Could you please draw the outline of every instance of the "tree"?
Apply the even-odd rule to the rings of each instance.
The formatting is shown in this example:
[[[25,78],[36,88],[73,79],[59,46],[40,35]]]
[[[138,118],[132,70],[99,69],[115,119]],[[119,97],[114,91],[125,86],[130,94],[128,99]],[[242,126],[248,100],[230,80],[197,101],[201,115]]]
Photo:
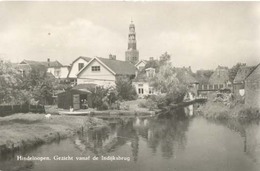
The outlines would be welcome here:
[[[90,90],[92,94],[92,99],[93,99],[92,103],[93,107],[98,109],[99,110],[105,110],[109,109],[109,108],[117,99],[117,93],[114,87],[109,87],[99,86],[94,87],[96,88],[91,88]]]
[[[6,62],[2,61],[0,63],[0,83],[1,81],[0,88],[0,104],[4,103],[7,104],[18,104],[22,103],[30,98],[30,97],[27,92],[22,90],[21,86],[22,82],[22,77],[20,74],[13,66],[10,62]]]
[[[137,94],[134,87],[133,88],[132,82],[130,78],[126,76],[118,76],[116,79],[116,89],[118,93],[119,99],[126,100],[133,100],[137,98]]]
[[[52,104],[53,102],[53,97],[52,97],[56,88],[58,87],[59,83],[57,79],[52,75],[51,74],[46,72],[46,70],[39,70],[35,68],[33,68],[29,73],[29,74],[24,77],[23,80],[23,89],[29,91],[31,94],[31,103],[48,104]]]
[[[162,54],[159,58],[160,65],[163,65],[169,63],[171,59],[171,56],[166,52]]]
[[[241,66],[245,66],[247,64],[243,63],[238,63],[232,67],[229,71],[228,76],[229,74],[229,79],[232,83],[233,82],[235,78],[237,73]]]
[[[168,105],[173,102],[176,103],[181,101],[187,89],[185,83],[180,82],[176,75],[177,75],[173,67],[169,64],[164,64],[166,65],[161,66],[159,72],[155,74],[155,76],[151,78],[150,82],[153,87],[154,87],[156,91],[160,92],[166,96],[162,97],[164,98],[163,103],[166,103],[163,105]]]

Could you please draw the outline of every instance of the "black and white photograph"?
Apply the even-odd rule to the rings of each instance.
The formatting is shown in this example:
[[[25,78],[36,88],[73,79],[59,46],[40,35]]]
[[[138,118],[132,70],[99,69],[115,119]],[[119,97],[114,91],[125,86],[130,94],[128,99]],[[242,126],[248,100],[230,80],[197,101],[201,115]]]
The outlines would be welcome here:
[[[260,171],[260,1],[160,1],[120,0],[118,1],[0,1],[0,171]]]

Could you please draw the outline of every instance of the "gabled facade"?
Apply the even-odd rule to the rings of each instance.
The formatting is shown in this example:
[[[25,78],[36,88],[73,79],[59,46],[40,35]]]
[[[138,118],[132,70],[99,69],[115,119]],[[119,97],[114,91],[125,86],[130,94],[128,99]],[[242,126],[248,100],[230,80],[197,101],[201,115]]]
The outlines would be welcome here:
[[[75,82],[76,84],[77,76],[77,75],[81,69],[85,67],[91,59],[90,57],[85,57],[81,56],[79,57],[73,61],[70,67],[69,73],[68,74],[68,78],[72,81],[70,82]]]
[[[260,108],[260,64],[258,64],[251,72],[246,78],[245,81],[245,104],[251,107],[253,107]]]
[[[47,62],[42,62],[43,64],[47,68],[47,72],[52,74],[55,78],[60,79],[66,79],[68,75],[69,71],[69,66],[64,66],[59,62],[57,60],[55,61],[50,61],[50,59],[48,59]]]
[[[109,85],[113,86],[115,85],[116,77],[119,76],[129,76],[130,78],[134,78],[136,71],[136,69],[134,65],[129,62],[116,60],[114,59],[108,59],[104,58],[96,57],[92,59],[91,59],[87,65],[77,74],[77,84],[86,84],[93,83],[99,85]]]
[[[21,75],[25,76],[29,74],[30,72],[34,70],[35,71],[39,72],[40,74],[44,74],[47,70],[46,66],[42,63],[38,61],[24,60],[23,61],[16,65],[16,69],[21,73]]]
[[[62,79],[66,79],[68,75],[70,68],[69,66],[63,66],[59,67],[49,67],[47,70],[48,73],[52,73],[53,74],[55,78]]]
[[[15,67],[21,72],[21,74],[25,75],[29,73],[33,69],[38,71],[43,72],[47,71],[47,73],[51,73],[54,77],[59,79],[63,79],[67,78],[68,72],[69,72],[69,68],[68,66],[64,66],[59,62],[57,60],[55,61],[50,61],[50,59],[46,60],[48,61],[40,61],[24,60]]]
[[[140,71],[146,67],[144,66],[148,63],[147,62],[146,60],[140,60],[136,65],[135,63],[136,68]]]
[[[214,72],[211,76],[209,80],[209,84],[214,88],[212,89],[220,89],[227,88],[231,88],[231,85],[232,87],[230,80],[229,82],[228,67],[218,66]]]

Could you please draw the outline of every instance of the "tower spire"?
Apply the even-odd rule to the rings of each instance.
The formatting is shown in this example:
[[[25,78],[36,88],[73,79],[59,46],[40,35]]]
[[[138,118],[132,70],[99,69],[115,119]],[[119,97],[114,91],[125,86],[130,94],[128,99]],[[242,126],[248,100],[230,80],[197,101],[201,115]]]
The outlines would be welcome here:
[[[129,26],[128,43],[128,50],[127,48],[125,59],[126,57],[126,61],[130,61],[130,62],[135,64],[136,63],[138,62],[139,58],[139,52],[136,47],[136,39],[135,24],[134,26],[133,22],[131,17],[131,22]]]

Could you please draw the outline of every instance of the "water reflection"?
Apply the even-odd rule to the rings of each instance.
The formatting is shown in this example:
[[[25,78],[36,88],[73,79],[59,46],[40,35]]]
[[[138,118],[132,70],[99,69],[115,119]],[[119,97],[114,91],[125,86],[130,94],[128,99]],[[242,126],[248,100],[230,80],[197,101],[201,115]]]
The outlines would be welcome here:
[[[124,145],[126,145],[131,149],[133,160],[136,161],[138,160],[139,145],[139,139],[142,138],[142,140],[146,142],[148,147],[152,150],[153,154],[156,154],[159,149],[163,157],[166,158],[170,158],[174,156],[176,151],[180,150],[180,151],[184,150],[187,142],[186,133],[190,124],[188,119],[177,120],[173,118],[171,119],[140,118],[138,117],[133,119],[118,120],[117,124],[113,123],[108,127],[95,130],[91,130],[79,136],[74,142],[77,148],[83,153],[89,151],[93,153],[98,156],[107,154],[112,152]]]
[[[15,159],[15,155],[14,154],[4,155],[1,156],[0,154],[0,170],[5,171],[14,171],[27,170],[33,168],[34,164],[33,161],[17,161],[13,159]]]
[[[153,120],[150,122],[148,130],[149,134],[148,139],[148,146],[152,149],[155,154],[158,149],[158,147],[160,147],[162,154],[162,156],[166,158],[170,158],[174,155],[177,150],[184,150],[187,142],[186,133],[187,129],[188,131],[189,121],[187,120],[179,120],[172,119],[168,120],[158,120],[160,121]]]
[[[241,121],[232,119],[230,120],[211,120],[211,122],[213,122],[217,124],[222,125],[228,128],[232,131],[238,134],[242,137],[243,145],[243,149],[240,149],[244,151],[244,152],[252,161],[260,163],[260,133],[259,120],[257,121],[250,121],[252,122],[245,121]]]
[[[120,147],[126,144],[128,144],[131,148],[134,161],[136,161],[138,157],[138,153],[139,139],[137,133],[135,128],[134,130],[133,123],[134,122],[131,118],[127,120],[118,120],[118,123],[113,123],[112,125],[111,123],[109,127],[99,128],[101,129],[90,130],[80,135],[74,142],[78,149],[80,149],[83,153],[89,151],[98,156],[104,155],[110,153],[114,151]]]

